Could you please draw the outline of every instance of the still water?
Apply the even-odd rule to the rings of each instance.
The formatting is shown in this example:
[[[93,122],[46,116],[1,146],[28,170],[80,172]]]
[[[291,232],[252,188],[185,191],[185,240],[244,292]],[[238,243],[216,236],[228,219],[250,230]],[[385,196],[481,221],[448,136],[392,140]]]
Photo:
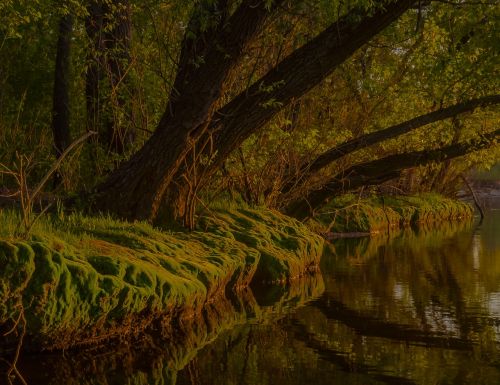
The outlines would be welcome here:
[[[106,352],[87,352],[83,354],[25,359],[21,365],[29,384],[129,385],[200,384],[212,385],[353,384],[500,384],[500,210],[490,210],[483,224],[466,223],[444,224],[431,228],[421,228],[396,234],[360,239],[335,240],[324,255],[320,272],[289,287],[254,288],[238,297],[212,305],[201,319],[177,327],[174,340],[149,336],[133,346],[111,348]]]

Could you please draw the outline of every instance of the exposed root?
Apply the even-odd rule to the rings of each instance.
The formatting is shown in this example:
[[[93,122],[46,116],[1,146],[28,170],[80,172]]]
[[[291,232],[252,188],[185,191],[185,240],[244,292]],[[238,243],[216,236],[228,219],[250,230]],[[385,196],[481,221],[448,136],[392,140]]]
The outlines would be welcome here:
[[[23,344],[24,338],[26,334],[26,321],[24,313],[24,308],[21,302],[18,306],[20,310],[19,311],[19,315],[12,328],[3,335],[5,337],[17,331],[19,324],[22,324],[22,329],[20,334],[18,340],[16,347],[14,356],[12,362],[6,361],[8,360],[2,358],[3,362],[4,361],[8,364],[9,368],[6,373],[6,379],[9,385],[14,385],[13,380],[17,378],[23,385],[28,385],[26,381],[18,369],[17,366]]]

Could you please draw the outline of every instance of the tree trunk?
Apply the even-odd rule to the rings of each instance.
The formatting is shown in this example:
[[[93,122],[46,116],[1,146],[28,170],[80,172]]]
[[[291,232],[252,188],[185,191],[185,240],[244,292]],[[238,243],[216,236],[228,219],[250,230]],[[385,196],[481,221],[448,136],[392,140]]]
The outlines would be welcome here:
[[[127,108],[124,95],[124,89],[128,86],[127,78],[127,73],[130,69],[131,61],[130,51],[131,37],[131,12],[129,0],[114,0],[112,7],[106,6],[107,25],[112,27],[105,31],[104,40],[106,52],[106,68],[110,86],[110,107],[113,113],[107,112],[105,126],[106,134],[106,143],[110,151],[116,153],[121,154],[134,143],[135,134],[128,125],[132,118],[131,113],[131,107]]]
[[[53,106],[52,123],[55,151],[58,158],[71,143],[70,126],[69,83],[71,36],[73,28],[73,19],[72,15],[67,15],[62,17],[59,23],[59,34],[57,44],[57,50],[55,64],[54,91],[53,92]]]
[[[403,170],[414,167],[428,164],[434,162],[440,162],[462,156],[474,151],[490,147],[500,136],[500,129],[468,143],[460,143],[437,149],[420,151],[398,154],[353,166],[341,174],[337,175],[329,180],[319,189],[311,192],[305,197],[289,205],[285,211],[290,215],[302,220],[313,216],[317,209],[327,203],[330,198],[343,193],[354,190],[363,186],[377,185],[398,177]]]
[[[87,121],[88,130],[99,132],[99,141],[106,150],[115,153],[122,153],[132,145],[135,137],[134,133],[129,131],[127,124],[131,118],[130,113],[127,109],[123,93],[126,83],[126,77],[130,64],[131,17],[129,0],[114,0],[110,3],[102,0],[92,0],[88,7],[88,16],[86,20],[86,31],[91,43],[86,81]]]
[[[222,0],[203,10],[210,13],[209,30],[201,30],[198,12],[194,14],[185,36],[180,58],[180,64],[169,103],[156,131],[140,150],[128,161],[124,163],[98,188],[99,194],[96,203],[98,209],[109,211],[129,219],[153,220],[157,215],[162,198],[174,175],[190,150],[204,132],[211,117],[215,104],[221,95],[225,82],[230,72],[238,62],[246,46],[257,34],[270,13],[266,1],[245,0],[231,16],[226,20],[227,11],[229,6],[226,1]],[[283,0],[274,0],[273,7],[277,6]],[[206,8],[208,3],[201,3]]]
[[[209,175],[220,167],[230,153],[240,146],[245,139],[269,122],[279,111],[312,89],[355,53],[362,46],[400,17],[415,1],[400,0],[391,3],[373,12],[362,9],[354,9],[331,25],[315,38],[291,54],[250,87],[217,112],[209,128],[209,133],[213,134],[214,146],[217,152],[214,159],[204,172]]]
[[[86,74],[85,95],[86,99],[87,121],[87,131],[93,131],[102,135],[101,123],[102,103],[99,92],[103,76],[104,60],[103,54],[104,52],[104,44],[103,25],[104,13],[102,5],[99,0],[91,0],[87,9],[88,15],[85,21],[85,26],[87,35],[90,41],[90,51],[88,55],[88,65]]]
[[[243,141],[271,120],[278,112],[313,88],[329,75],[359,48],[401,16],[415,2],[407,0],[399,0],[373,12],[356,8],[338,20],[309,42],[292,53],[251,86],[214,114],[201,142],[211,142],[212,146],[207,146],[204,155],[177,172],[174,184],[177,193],[169,193],[169,200],[165,200],[162,213],[174,212],[178,203],[187,200],[181,194],[189,190],[186,186],[186,170],[191,168],[197,171],[199,184],[206,183],[214,173],[219,169],[230,154],[241,145]],[[208,164],[200,165],[198,159],[212,158]]]

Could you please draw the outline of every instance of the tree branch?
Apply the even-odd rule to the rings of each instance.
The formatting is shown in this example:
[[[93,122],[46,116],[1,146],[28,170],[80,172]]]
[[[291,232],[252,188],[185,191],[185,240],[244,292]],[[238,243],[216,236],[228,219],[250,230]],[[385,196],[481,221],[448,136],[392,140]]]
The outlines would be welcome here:
[[[450,145],[442,148],[397,154],[352,166],[341,174],[335,176],[329,180],[319,189],[311,192],[306,196],[288,206],[285,211],[289,214],[299,219],[305,219],[312,216],[317,209],[327,203],[331,197],[353,190],[363,186],[377,185],[398,177],[403,170],[436,162],[440,162],[462,156],[472,152],[490,147],[500,136],[500,128],[470,142],[466,142]]]
[[[360,136],[328,150],[320,155],[312,162],[302,165],[297,173],[297,179],[290,176],[284,180],[289,180],[283,188],[281,193],[287,193],[300,182],[304,182],[308,177],[326,167],[335,161],[349,154],[377,143],[403,135],[423,126],[442,120],[453,117],[465,112],[472,111],[477,108],[500,104],[500,95],[492,95],[474,99],[445,108],[425,114],[382,130]]]

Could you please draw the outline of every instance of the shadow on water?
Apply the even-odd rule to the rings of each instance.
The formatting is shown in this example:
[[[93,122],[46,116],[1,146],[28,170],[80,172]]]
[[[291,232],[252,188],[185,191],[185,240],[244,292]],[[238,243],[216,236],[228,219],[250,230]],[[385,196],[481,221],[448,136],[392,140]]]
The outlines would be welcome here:
[[[223,299],[207,306],[202,316],[155,335],[146,336],[135,344],[110,347],[106,351],[24,358],[20,365],[30,384],[108,385],[117,384],[158,385],[227,384],[270,385],[321,384],[472,384],[497,385],[500,379],[500,211],[491,211],[479,228],[472,223],[442,224],[437,227],[423,227],[394,234],[358,239],[339,239],[332,242],[322,259],[321,273],[301,280],[289,287],[259,287],[245,292],[236,298]]]

